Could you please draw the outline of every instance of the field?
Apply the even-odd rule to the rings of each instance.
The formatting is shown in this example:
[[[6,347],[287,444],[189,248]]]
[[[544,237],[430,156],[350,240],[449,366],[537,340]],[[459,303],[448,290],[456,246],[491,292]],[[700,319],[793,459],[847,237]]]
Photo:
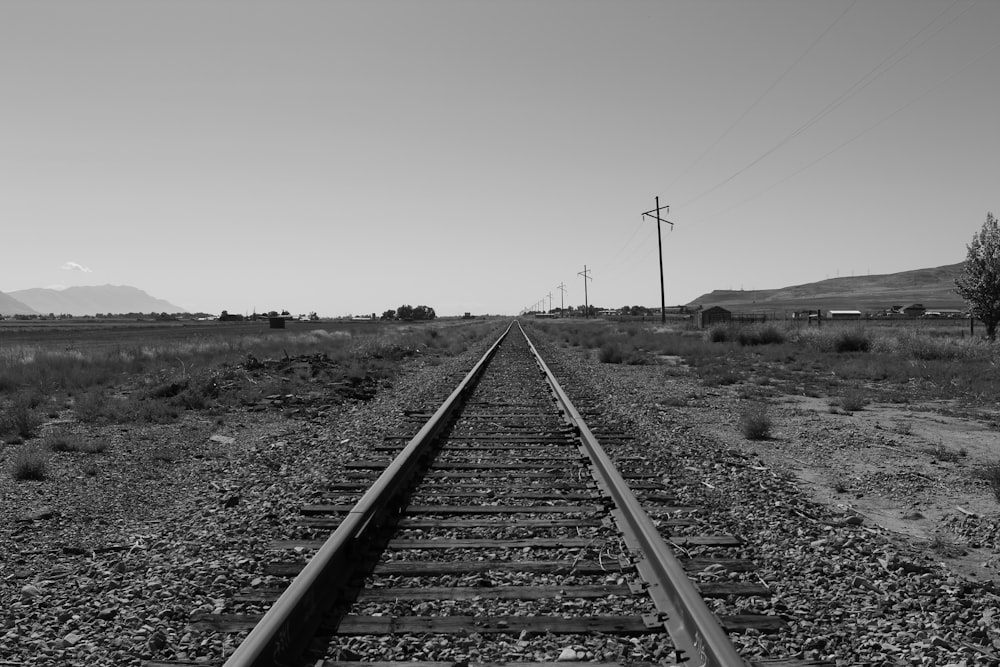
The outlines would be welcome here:
[[[3,326],[0,333],[0,592],[0,658],[31,664],[138,664],[149,658],[195,659],[231,651],[224,638],[199,639],[183,630],[192,612],[224,609],[231,594],[262,581],[256,565],[295,508],[343,465],[400,428],[406,410],[435,404],[506,323],[495,321],[292,323],[282,331],[260,323],[229,323]],[[818,328],[785,323],[693,330],[683,323],[527,320],[527,329],[570,359],[639,425],[717,451],[740,451],[761,475],[789,480],[822,507],[865,517],[865,535],[889,535],[902,553],[915,548],[969,582],[998,580],[1000,485],[998,348],[949,323],[932,326],[840,324]]]
[[[705,331],[669,325],[553,321],[533,325],[566,347],[580,349],[606,365],[620,365],[637,386],[647,386],[647,400],[664,414],[677,413],[697,432],[727,445],[752,452],[772,467],[796,478],[813,497],[825,504],[845,507],[869,517],[885,529],[937,550],[935,557],[946,558],[955,570],[980,579],[997,579],[1000,542],[996,536],[1000,515],[1000,416],[996,399],[1000,386],[1000,348],[949,322],[879,322],[873,325],[843,322],[820,327],[786,323],[718,327]],[[669,388],[674,385],[685,387],[679,394]]]

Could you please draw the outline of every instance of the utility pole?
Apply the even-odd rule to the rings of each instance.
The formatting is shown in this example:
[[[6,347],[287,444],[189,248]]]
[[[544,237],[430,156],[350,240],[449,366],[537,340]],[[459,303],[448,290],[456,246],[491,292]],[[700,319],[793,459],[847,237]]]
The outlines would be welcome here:
[[[548,313],[551,314],[552,306],[552,300],[553,296],[551,292],[548,293],[549,304],[549,308]]]
[[[665,323],[666,319],[665,312],[665,299],[662,248],[661,221],[671,225],[671,232],[675,223],[660,218],[661,207],[659,203],[659,196],[655,197],[656,209],[642,213],[643,219],[647,216],[653,217],[654,212],[657,223],[657,227],[659,251],[659,265],[661,296],[661,323]],[[669,206],[664,206],[665,210],[669,213]]]
[[[558,288],[561,292],[561,309],[560,316],[564,316],[565,311],[564,306],[565,291],[566,291],[564,283],[561,282]]]
[[[587,287],[587,281],[594,279],[589,275],[589,271],[586,265],[584,265],[584,269],[582,272],[578,272],[578,275],[583,276],[584,280],[585,296],[585,317],[589,319],[589,305]]]

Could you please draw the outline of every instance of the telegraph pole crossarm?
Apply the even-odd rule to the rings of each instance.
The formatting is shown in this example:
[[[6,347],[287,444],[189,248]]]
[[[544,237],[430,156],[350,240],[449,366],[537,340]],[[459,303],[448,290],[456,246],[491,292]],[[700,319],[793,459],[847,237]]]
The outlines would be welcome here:
[[[665,302],[664,278],[663,269],[662,245],[661,222],[665,222],[670,225],[672,230],[675,224],[668,220],[661,218],[660,211],[665,209],[669,214],[669,206],[661,207],[659,201],[659,196],[655,197],[656,208],[642,214],[643,219],[648,216],[652,218],[655,216],[657,226],[659,253],[659,265],[661,296],[661,323],[665,323],[666,319]]]

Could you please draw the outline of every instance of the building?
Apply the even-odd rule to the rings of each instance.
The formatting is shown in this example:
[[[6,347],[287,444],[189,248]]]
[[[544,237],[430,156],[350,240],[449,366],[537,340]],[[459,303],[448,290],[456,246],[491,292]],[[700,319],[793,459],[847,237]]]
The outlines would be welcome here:
[[[700,328],[706,328],[718,324],[729,324],[732,320],[732,312],[719,306],[712,307],[698,311],[695,315],[696,326]]]
[[[861,310],[831,310],[827,312],[830,320],[860,320],[862,316]]]

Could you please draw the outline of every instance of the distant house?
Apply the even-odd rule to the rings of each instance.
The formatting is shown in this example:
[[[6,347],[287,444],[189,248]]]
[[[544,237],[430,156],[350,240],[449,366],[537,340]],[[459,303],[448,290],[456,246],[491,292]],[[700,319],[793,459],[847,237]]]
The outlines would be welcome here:
[[[924,305],[917,303],[905,306],[901,310],[902,314],[908,317],[912,317],[914,318],[923,316],[926,311]]]
[[[862,316],[861,311],[857,310],[831,310],[827,312],[830,320],[860,320]]]
[[[704,328],[718,324],[723,324],[731,322],[732,318],[732,312],[719,306],[712,307],[698,311],[695,315],[696,326],[700,328]]]

